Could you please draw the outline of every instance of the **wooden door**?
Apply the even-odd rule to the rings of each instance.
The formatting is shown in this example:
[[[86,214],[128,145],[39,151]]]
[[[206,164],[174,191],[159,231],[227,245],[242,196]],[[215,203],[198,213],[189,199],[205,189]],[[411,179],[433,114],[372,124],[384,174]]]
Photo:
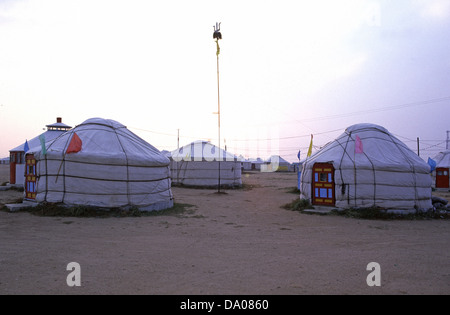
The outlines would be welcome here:
[[[16,173],[17,155],[19,153],[15,152],[11,152],[10,155],[10,184],[15,184],[16,182]]]
[[[449,188],[449,168],[436,168],[436,188]]]
[[[36,196],[36,186],[37,182],[36,169],[36,161],[33,154],[29,154],[26,156],[25,175],[25,199],[31,200],[35,200]]]
[[[312,192],[313,197],[311,202],[315,205],[326,205],[331,206],[335,205],[335,193],[334,172],[334,168],[332,164],[324,163],[316,163],[313,167]]]

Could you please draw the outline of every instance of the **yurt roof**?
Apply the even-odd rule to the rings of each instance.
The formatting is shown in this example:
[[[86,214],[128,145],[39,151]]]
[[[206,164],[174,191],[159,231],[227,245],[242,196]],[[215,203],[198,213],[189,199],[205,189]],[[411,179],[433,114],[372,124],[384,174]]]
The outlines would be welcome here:
[[[45,141],[47,142],[52,140],[56,138],[60,135],[68,130],[72,127],[62,123],[62,118],[58,117],[56,123],[46,125],[47,129],[47,131],[43,133],[38,136],[33,138],[30,140],[27,139],[29,149],[40,145],[40,141],[39,137],[43,135],[45,137]],[[10,152],[24,152],[25,145],[26,141],[20,145],[10,150]]]
[[[176,159],[187,161],[185,160],[198,161],[213,161],[219,159],[219,151],[221,160],[225,161],[236,161],[238,158],[234,155],[212,144],[208,141],[198,140],[177,149],[171,152],[171,155],[174,160],[178,160]]]
[[[306,159],[305,163],[320,162],[328,163],[332,162],[336,168],[367,168],[372,169],[375,165],[379,169],[402,171],[409,171],[413,169],[417,171],[429,172],[429,165],[424,161],[401,141],[383,127],[378,125],[365,123],[350,126],[337,138],[323,147],[322,149]],[[358,136],[362,145],[362,153],[357,153],[355,145]]]
[[[35,137],[30,140],[27,140],[29,148],[30,149],[35,147],[40,146],[40,140],[39,138],[41,135],[44,136],[46,142],[52,141],[53,140],[65,132],[66,131],[48,130],[38,136]],[[20,145],[10,150],[10,152],[24,152],[25,142]]]
[[[268,163],[277,162],[281,164],[292,164],[286,160],[279,155],[272,155],[272,156],[268,158],[265,162]]]
[[[446,150],[446,151],[441,152],[432,159],[436,161],[436,167],[439,167],[450,168],[450,150]]]
[[[47,145],[47,152],[48,158],[56,157],[61,158],[63,155],[65,159],[83,162],[100,163],[123,164],[137,166],[145,165],[148,166],[157,166],[168,165],[170,162],[168,158],[153,146],[133,133],[120,123],[111,119],[95,118],[91,118],[65,133]],[[80,152],[66,154],[67,148],[75,133],[80,138],[82,143]],[[36,153],[40,151],[37,146]]]

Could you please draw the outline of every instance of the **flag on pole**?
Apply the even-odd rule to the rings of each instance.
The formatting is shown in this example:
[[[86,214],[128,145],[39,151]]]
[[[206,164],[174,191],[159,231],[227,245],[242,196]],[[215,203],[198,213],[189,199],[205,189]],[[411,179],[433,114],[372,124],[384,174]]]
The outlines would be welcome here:
[[[67,146],[66,154],[75,153],[79,152],[82,148],[82,142],[78,135],[74,132],[71,140],[68,147]]]
[[[312,153],[313,139],[313,134],[311,134],[311,139],[307,155],[307,157],[310,157]]]
[[[216,40],[217,49],[216,54],[217,57],[220,53],[220,48],[218,42],[218,40]]]
[[[45,135],[43,134],[42,133],[39,137],[40,142],[42,150],[42,154],[45,155],[46,155],[47,151],[46,152],[45,139]]]
[[[356,135],[355,146],[355,153],[360,154],[364,153],[363,150],[363,144],[361,140],[358,135]]]
[[[430,158],[428,158],[428,163],[430,166],[430,172],[433,172],[436,168],[437,164],[436,161]]]
[[[29,146],[27,140],[26,141],[24,145],[24,150],[25,154],[29,149]]]

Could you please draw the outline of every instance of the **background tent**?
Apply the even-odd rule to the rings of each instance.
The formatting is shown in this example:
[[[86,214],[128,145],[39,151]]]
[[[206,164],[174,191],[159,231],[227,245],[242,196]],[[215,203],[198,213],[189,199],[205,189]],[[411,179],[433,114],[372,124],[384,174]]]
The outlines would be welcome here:
[[[21,186],[23,186],[25,179],[24,175],[25,171],[25,156],[26,150],[40,145],[41,139],[45,142],[49,142],[53,140],[65,132],[72,128],[72,127],[62,123],[62,118],[57,116],[56,123],[46,125],[47,129],[45,132],[33,138],[10,150],[10,184]]]
[[[74,205],[85,205],[110,208],[115,207],[126,208],[137,207],[141,210],[159,210],[173,206],[173,198],[170,185],[169,168],[170,161],[154,147],[130,131],[124,126],[116,121],[97,118],[92,118],[65,133],[47,145],[46,154],[39,148],[30,149],[27,155],[27,171],[35,164],[36,185],[35,194],[27,195],[28,199],[34,199],[38,202],[46,201]],[[26,176],[31,180],[34,176]]]
[[[211,187],[217,187],[218,183],[219,169],[219,159],[220,161],[220,185],[226,187],[237,187],[242,186],[241,173],[241,162],[237,157],[229,153],[206,141],[196,141],[171,152],[171,174],[173,183],[190,186]]]
[[[287,172],[295,170],[293,169],[295,168],[291,167],[291,163],[286,160],[280,156],[278,155],[272,155],[271,157],[266,160],[262,165],[261,163],[260,170],[262,172]]]
[[[370,124],[358,124],[347,128],[343,134],[306,160],[303,165],[300,189],[302,198],[310,199],[314,205],[334,205],[339,208],[364,207],[370,207],[375,206],[384,208],[404,210],[421,209],[428,209],[432,207],[431,198],[431,187],[430,166],[419,157],[403,143],[381,126]]]
[[[436,163],[435,169],[432,173],[433,183],[433,187],[440,189],[450,189],[450,150],[447,150],[436,155],[433,159]]]

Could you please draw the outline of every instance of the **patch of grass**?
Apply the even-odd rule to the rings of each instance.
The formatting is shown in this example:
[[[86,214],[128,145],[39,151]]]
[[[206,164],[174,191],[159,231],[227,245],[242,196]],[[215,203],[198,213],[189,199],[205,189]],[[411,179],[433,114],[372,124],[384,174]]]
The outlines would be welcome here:
[[[308,199],[302,199],[298,198],[289,203],[281,207],[288,210],[297,211],[302,211],[306,209],[314,209]]]
[[[255,188],[261,188],[262,186],[258,184],[253,184],[243,183],[241,189],[245,191],[249,191]]]
[[[370,207],[366,208],[353,208],[341,210],[333,210],[328,214],[318,214],[321,215],[336,215],[351,218],[373,220],[428,220],[433,219],[446,220],[450,219],[450,213],[445,211],[431,210],[427,212],[421,212],[405,214],[400,213],[390,212],[387,209],[378,207]],[[303,210],[310,209],[314,209],[308,199],[302,199],[298,198],[289,203],[281,207],[288,210],[303,212]]]
[[[300,190],[296,187],[292,187],[294,188],[290,188],[285,191],[288,193],[296,194],[298,195],[300,194]]]
[[[12,186],[8,189],[20,192],[23,192],[24,191],[24,187],[22,186]],[[5,184],[4,186],[6,186]]]
[[[389,220],[394,218],[395,214],[391,213],[387,213],[386,210],[380,208],[374,207],[368,208],[353,208],[341,210],[335,210],[331,211],[331,214],[343,216],[348,218],[367,219],[376,219]]]
[[[195,211],[189,208],[195,207],[194,205],[178,203],[174,203],[172,208],[156,211],[141,211],[136,207],[131,207],[130,209],[110,208],[103,208],[88,206],[67,206],[57,203],[41,203],[35,207],[25,210],[34,215],[42,216],[61,217],[94,217],[98,218],[119,217],[134,217],[157,216],[170,216],[183,217],[187,214],[191,214]]]
[[[192,208],[196,207],[194,205],[182,203],[174,203],[174,207],[166,209],[157,211],[142,211],[136,210],[141,214],[138,216],[170,216],[181,217],[185,217],[186,214],[192,214],[196,211]]]
[[[171,185],[173,187],[185,188],[189,189],[208,190],[217,190],[218,185],[191,185],[180,183],[176,183],[172,182]],[[233,190],[242,189],[244,185],[230,185],[222,184],[221,186],[220,184],[220,189],[227,190]]]
[[[364,219],[371,220],[418,220],[441,219],[450,219],[450,214],[442,212],[437,211],[433,211],[412,213],[394,213],[387,211],[387,209],[376,207],[370,207],[368,208],[354,208],[342,210],[333,210],[330,214],[338,215],[350,218]]]

